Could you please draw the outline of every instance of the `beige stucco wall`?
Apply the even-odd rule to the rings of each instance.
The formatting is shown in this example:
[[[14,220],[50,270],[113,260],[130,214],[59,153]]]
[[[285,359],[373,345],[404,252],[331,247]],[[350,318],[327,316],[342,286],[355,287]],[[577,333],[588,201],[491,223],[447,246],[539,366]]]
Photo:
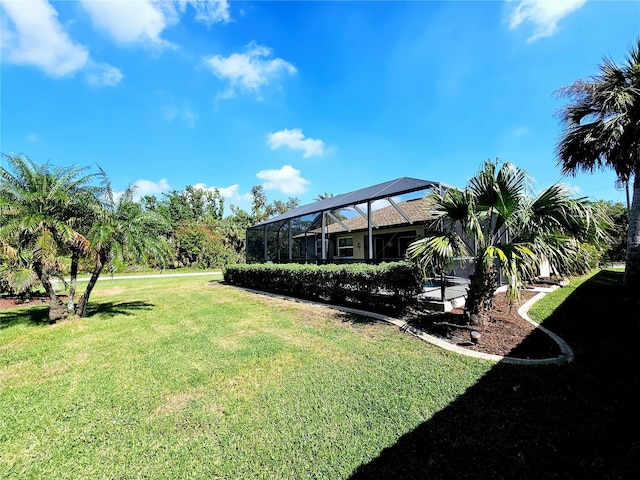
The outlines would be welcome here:
[[[336,256],[337,254],[337,249],[338,239],[348,237],[353,237],[353,244],[354,252],[353,259],[358,260],[364,260],[366,248],[365,245],[365,237],[369,235],[367,231],[359,231],[357,232],[346,232],[336,235]],[[407,232],[416,232],[417,237],[420,238],[424,236],[424,226],[419,226],[409,225],[409,226],[387,229],[382,229],[384,230],[374,228],[373,233],[374,237],[379,234],[389,234]],[[361,248],[357,248],[359,244]]]

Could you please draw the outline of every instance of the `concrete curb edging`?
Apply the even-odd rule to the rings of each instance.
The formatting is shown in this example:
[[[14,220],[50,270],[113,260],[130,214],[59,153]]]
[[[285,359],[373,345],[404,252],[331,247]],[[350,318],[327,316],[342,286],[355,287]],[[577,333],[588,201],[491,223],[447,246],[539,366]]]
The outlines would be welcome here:
[[[561,356],[556,357],[557,363],[571,363],[574,359],[574,353],[571,347],[558,335],[544,327],[538,323],[533,321],[528,315],[528,311],[534,303],[543,298],[546,294],[546,292],[540,292],[530,299],[518,309],[518,314],[524,319],[545,333],[556,342],[561,351]],[[552,291],[558,288],[558,287],[551,289]]]
[[[474,351],[452,344],[434,336],[422,332],[402,320],[381,314],[353,308],[321,303],[289,296],[277,294],[241,287],[235,287],[255,294],[327,308],[370,318],[398,326],[400,330],[405,331],[423,341],[427,342],[445,350],[471,357],[490,361],[522,365],[548,365],[570,363],[574,357],[573,350],[562,338],[529,318],[527,312],[534,303],[544,297],[551,289],[540,292],[528,301],[518,309],[518,314],[525,320],[548,335],[553,340],[557,343],[561,351],[561,355],[552,358],[536,359],[531,359],[503,356]]]

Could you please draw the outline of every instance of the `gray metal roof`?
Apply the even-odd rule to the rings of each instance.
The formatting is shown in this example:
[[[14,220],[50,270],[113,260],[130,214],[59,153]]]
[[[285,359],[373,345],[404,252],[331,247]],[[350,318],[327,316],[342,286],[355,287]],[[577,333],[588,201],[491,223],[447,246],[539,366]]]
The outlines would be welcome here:
[[[335,196],[309,204],[298,207],[288,211],[278,216],[268,219],[253,226],[254,227],[262,226],[295,218],[338,209],[347,207],[394,196],[432,188],[448,187],[449,186],[437,182],[407,177],[402,177],[397,179]]]

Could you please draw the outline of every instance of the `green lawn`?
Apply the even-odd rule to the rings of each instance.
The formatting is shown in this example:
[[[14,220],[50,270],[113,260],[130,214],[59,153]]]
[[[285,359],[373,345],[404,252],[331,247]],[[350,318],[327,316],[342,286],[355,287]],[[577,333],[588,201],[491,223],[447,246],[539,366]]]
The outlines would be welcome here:
[[[531,319],[539,323],[552,316],[556,309],[572,295],[576,292],[577,289],[584,283],[586,279],[590,278],[598,272],[595,270],[584,277],[571,278],[567,286],[558,289],[551,295],[547,295],[540,300],[536,302],[530,310],[529,315]]]
[[[637,339],[640,332],[638,298],[621,289],[621,272],[604,271],[549,296],[544,325],[563,336],[575,350],[576,360],[571,365],[532,367],[489,363],[445,352],[417,340],[393,326],[357,321],[320,308],[258,296],[221,285],[207,286],[208,277],[194,277],[114,280],[97,285],[89,318],[52,325],[36,322],[45,316],[46,306],[0,312],[0,478],[269,478],[383,479],[442,478],[640,478],[640,416],[634,391],[640,391]]]
[[[476,382],[492,365],[447,353],[420,342],[392,326],[348,321],[329,310],[264,298],[221,285],[207,286],[207,277],[113,280],[97,284],[89,318],[52,325],[33,323],[32,316],[43,318],[46,306],[0,312],[0,478],[345,478],[358,466],[376,457],[379,451],[430,418]]]

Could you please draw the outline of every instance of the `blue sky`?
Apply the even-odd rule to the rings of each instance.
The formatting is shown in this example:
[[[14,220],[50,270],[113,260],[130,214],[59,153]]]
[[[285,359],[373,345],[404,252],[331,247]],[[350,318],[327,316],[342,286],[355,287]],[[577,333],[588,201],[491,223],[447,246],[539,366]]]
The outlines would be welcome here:
[[[323,192],[338,194],[406,175],[462,187],[487,158],[511,161],[531,172],[539,189],[559,181],[573,185],[580,196],[624,202],[624,193],[616,190],[611,171],[562,179],[553,151],[561,128],[554,114],[564,101],[553,96],[554,90],[595,74],[604,55],[620,63],[640,33],[640,2],[576,0],[368,2],[168,1],[86,1],[0,0],[2,37],[0,150],[4,153],[22,153],[39,163],[103,167],[117,191],[136,183],[140,195],[180,190],[189,185],[220,189],[228,203],[248,208],[250,187],[263,184],[269,199],[299,198],[305,204]]]

